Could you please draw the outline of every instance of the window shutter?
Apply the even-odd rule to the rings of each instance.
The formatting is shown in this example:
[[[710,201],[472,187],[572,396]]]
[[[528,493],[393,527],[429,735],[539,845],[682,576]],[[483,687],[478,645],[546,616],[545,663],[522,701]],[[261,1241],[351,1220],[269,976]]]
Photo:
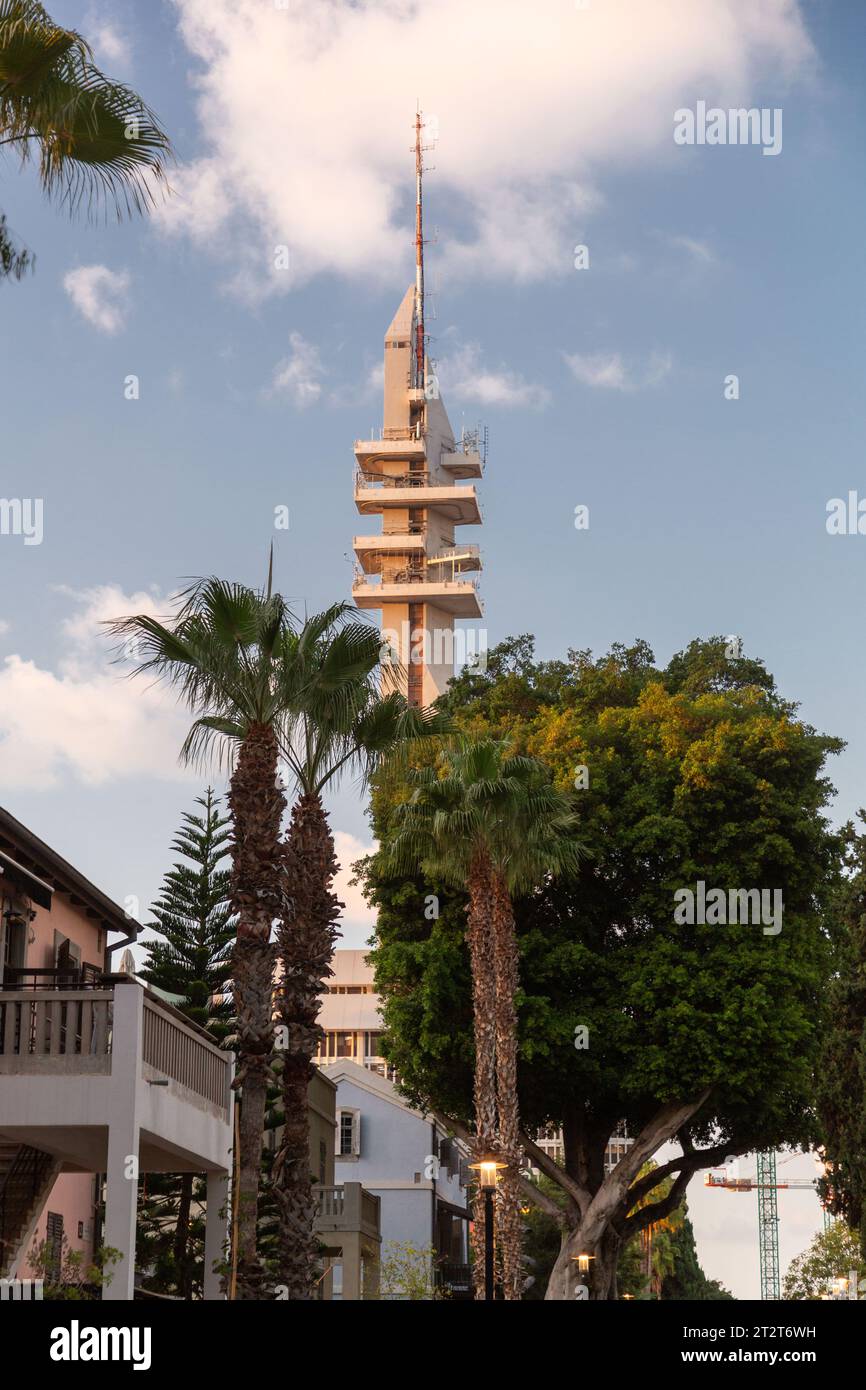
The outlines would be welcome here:
[[[356,1156],[360,1156],[361,1150],[361,1112],[357,1110],[353,1112],[352,1123],[352,1153]]]

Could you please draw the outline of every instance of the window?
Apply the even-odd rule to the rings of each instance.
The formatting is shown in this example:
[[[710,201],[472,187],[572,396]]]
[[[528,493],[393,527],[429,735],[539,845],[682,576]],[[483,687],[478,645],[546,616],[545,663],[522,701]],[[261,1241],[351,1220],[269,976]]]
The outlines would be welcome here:
[[[54,1282],[59,1281],[61,1275],[63,1239],[63,1215],[50,1212],[47,1215],[46,1238],[48,1259],[46,1265],[46,1271],[48,1278]]]
[[[351,1109],[342,1109],[337,1111],[337,1156],[341,1158],[359,1157],[361,1151],[360,1140],[360,1111]]]
[[[326,1184],[327,1168],[327,1146],[325,1140],[319,1140],[319,1180],[322,1185]]]
[[[353,1034],[349,1032],[341,1032],[336,1034],[337,1049],[336,1056],[341,1057],[352,1058],[354,1054],[353,1041]]]

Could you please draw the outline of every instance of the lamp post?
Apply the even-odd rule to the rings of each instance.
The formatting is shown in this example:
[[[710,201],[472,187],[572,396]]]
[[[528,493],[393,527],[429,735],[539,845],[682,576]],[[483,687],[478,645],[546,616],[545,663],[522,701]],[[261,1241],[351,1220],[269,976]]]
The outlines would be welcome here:
[[[572,1256],[572,1260],[577,1264],[580,1275],[588,1274],[590,1269],[590,1262],[596,1258],[595,1255],[587,1253],[581,1253],[575,1256]]]
[[[485,1154],[468,1166],[478,1173],[479,1186],[484,1195],[485,1265],[485,1301],[494,1301],[494,1196],[497,1188],[499,1172],[508,1166],[494,1154]]]

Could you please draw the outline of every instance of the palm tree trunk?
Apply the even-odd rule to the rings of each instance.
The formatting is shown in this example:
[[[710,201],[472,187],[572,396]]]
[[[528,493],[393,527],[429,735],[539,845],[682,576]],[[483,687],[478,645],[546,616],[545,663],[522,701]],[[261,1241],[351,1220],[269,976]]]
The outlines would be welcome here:
[[[495,992],[496,1080],[500,1151],[508,1165],[502,1180],[498,1208],[499,1242],[504,1299],[519,1300],[522,1292],[523,1272],[521,1253],[521,1221],[518,1176],[520,1161],[520,1129],[517,1087],[517,1020],[515,998],[518,985],[518,953],[511,898],[507,887],[500,874],[494,874],[492,883]]]
[[[277,784],[278,754],[275,733],[269,725],[252,726],[240,749],[231,782],[229,801],[233,819],[231,906],[238,918],[237,935],[232,963],[232,984],[237,1023],[237,1069],[234,1086],[242,1092],[238,1142],[237,1297],[240,1301],[260,1298],[264,1291],[264,1273],[257,1253],[257,1220],[267,1085],[273,1044],[272,1010],[274,950],[270,943],[271,925],[280,912],[283,900],[283,872],[280,828],[285,799]]]
[[[315,1069],[312,1061],[323,1033],[317,1019],[325,982],[332,972],[330,967],[342,905],[330,889],[338,868],[328,819],[318,795],[304,795],[294,806],[285,848],[287,905],[280,922],[277,937],[282,974],[278,994],[278,1016],[281,1024],[282,1090],[284,1117],[282,1141],[274,1162],[272,1184],[278,1211],[278,1278],[289,1299],[310,1300],[315,1294],[318,1242],[314,1232],[316,1205],[312,1189],[309,1143],[308,1085]]]
[[[479,854],[473,859],[468,880],[469,902],[467,910],[467,941],[469,949],[473,995],[473,1023],[475,1050],[474,1089],[475,1137],[475,1160],[493,1148],[496,1138],[496,1042],[494,1016],[495,985],[491,921],[492,911],[490,866],[485,856]],[[473,1207],[472,1237],[474,1290],[477,1300],[484,1297],[485,1206],[483,1193],[476,1189]]]

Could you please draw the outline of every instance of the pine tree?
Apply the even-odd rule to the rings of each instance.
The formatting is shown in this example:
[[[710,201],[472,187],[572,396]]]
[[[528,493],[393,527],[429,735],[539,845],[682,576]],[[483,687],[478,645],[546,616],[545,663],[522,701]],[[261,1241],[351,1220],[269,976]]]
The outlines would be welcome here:
[[[227,990],[236,925],[229,908],[230,872],[220,866],[230,853],[230,818],[220,813],[220,800],[210,787],[196,803],[202,813],[185,813],[171,849],[182,857],[165,875],[160,895],[152,907],[153,920],[147,927],[160,938],[148,943],[148,959],[139,976],[150,985],[172,996],[175,1008],[222,1040],[229,1034],[231,1011]],[[203,1271],[203,1217],[204,1183],[192,1175],[151,1175],[143,1180],[139,1198],[139,1248],[141,1265],[148,1270],[148,1285],[157,1292],[174,1292],[187,1299],[200,1289]]]
[[[154,920],[146,925],[162,939],[147,943],[149,957],[139,976],[149,984],[176,997],[176,1007],[194,1022],[222,1037],[226,1034],[230,1007],[225,994],[236,927],[228,903],[230,887],[230,870],[218,867],[230,852],[230,818],[219,813],[220,800],[210,787],[196,802],[203,814],[183,813],[181,828],[172,843],[172,850],[189,862],[176,862],[166,874],[160,895],[151,908]]]

